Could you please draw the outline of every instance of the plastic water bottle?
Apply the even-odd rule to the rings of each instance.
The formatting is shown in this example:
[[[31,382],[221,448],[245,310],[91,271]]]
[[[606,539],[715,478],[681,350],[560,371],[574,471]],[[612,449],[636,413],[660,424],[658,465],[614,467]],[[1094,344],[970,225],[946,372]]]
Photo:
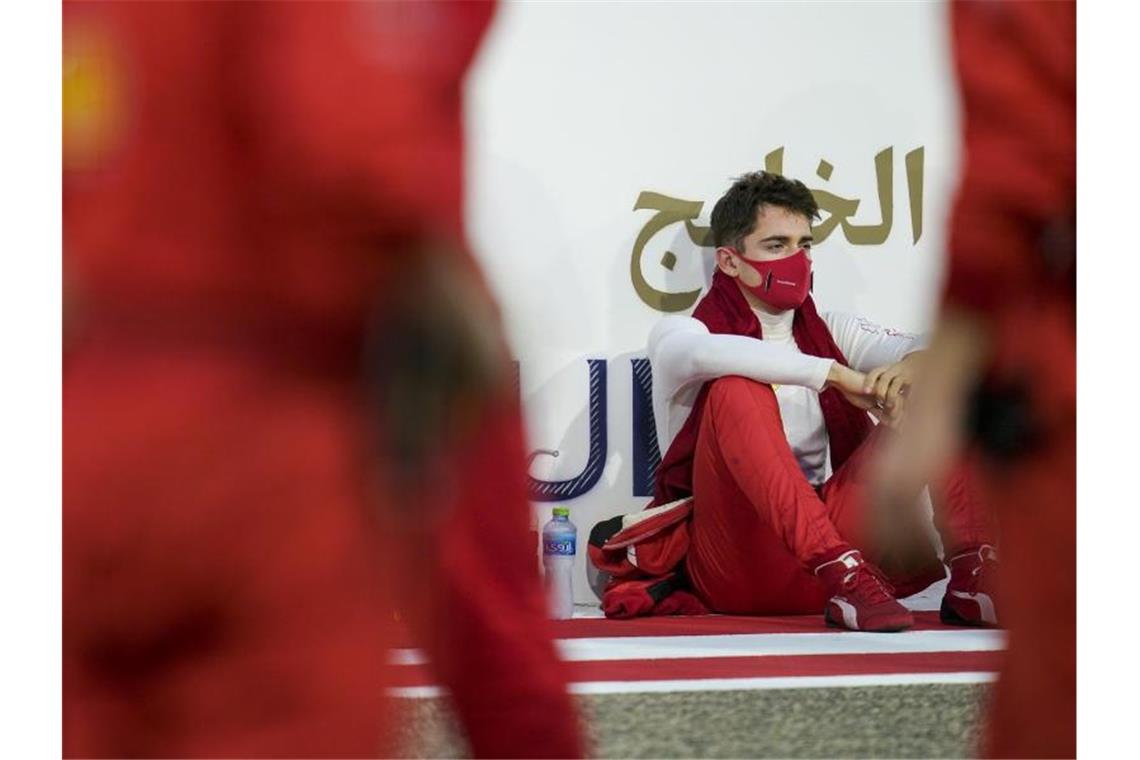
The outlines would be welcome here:
[[[568,619],[573,616],[574,602],[572,583],[572,576],[576,551],[577,531],[576,527],[569,519],[569,509],[562,507],[557,507],[552,510],[552,518],[542,529],[543,562],[546,588],[551,616],[556,619]]]

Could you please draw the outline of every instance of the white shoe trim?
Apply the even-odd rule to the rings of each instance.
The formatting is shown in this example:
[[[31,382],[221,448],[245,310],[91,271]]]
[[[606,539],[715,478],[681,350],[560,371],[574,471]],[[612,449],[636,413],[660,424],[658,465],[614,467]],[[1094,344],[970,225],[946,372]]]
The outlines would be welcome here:
[[[839,563],[848,569],[853,569],[859,566],[862,562],[861,553],[857,550],[850,550],[839,557],[816,567],[814,572],[817,576],[822,569],[832,564]]]
[[[975,550],[961,553],[948,559],[946,563],[951,564],[960,559],[973,556],[977,556],[984,561],[987,559],[996,562],[998,561],[998,552],[996,547],[990,544],[984,544]]]
[[[839,597],[832,597],[830,601],[840,608],[845,626],[853,630],[859,630],[857,614],[856,608],[852,605]]]

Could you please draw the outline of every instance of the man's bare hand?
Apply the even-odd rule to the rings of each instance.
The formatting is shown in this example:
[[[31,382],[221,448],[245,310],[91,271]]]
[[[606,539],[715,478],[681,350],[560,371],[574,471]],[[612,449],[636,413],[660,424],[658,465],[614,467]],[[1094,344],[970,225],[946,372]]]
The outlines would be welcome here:
[[[866,384],[862,391],[872,395],[888,410],[892,410],[900,405],[912,386],[917,375],[922,352],[912,352],[898,362],[873,369],[866,374]]]
[[[509,363],[493,304],[463,263],[463,255],[457,247],[435,241],[403,251],[404,268],[392,283],[376,313],[367,348],[367,373],[376,416],[372,427],[379,436],[392,473],[405,490],[433,482],[442,469],[439,461],[446,447],[461,445],[481,426],[486,407],[510,392],[506,371]]]
[[[921,352],[913,352],[896,363],[874,369],[866,374],[866,380],[862,392],[871,396],[876,400],[876,408],[871,411],[880,421],[896,427],[901,423],[905,409],[905,403],[919,370]]]
[[[877,399],[871,394],[865,391],[867,380],[865,374],[841,364],[837,361],[832,363],[825,386],[835,388],[841,392],[848,401],[858,408],[867,411],[873,411],[877,405]]]

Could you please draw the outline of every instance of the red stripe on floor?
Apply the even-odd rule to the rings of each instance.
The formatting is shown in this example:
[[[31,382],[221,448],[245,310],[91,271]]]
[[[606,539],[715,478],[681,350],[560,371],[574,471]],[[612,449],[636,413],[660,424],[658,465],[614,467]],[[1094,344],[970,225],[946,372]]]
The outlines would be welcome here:
[[[680,680],[693,679],[897,674],[902,673],[985,672],[996,671],[1001,652],[991,651],[974,652],[891,653],[734,657],[565,662],[571,682]],[[402,687],[433,685],[436,681],[427,666],[400,666],[394,668],[391,686]]]
[[[582,618],[552,622],[556,638],[579,638],[645,636],[786,633],[842,632],[842,629],[826,626],[822,614],[793,616],[763,617],[717,615],[661,617],[647,617],[624,620],[600,618]],[[963,628],[942,625],[937,611],[914,612],[915,625],[911,630],[963,630]]]

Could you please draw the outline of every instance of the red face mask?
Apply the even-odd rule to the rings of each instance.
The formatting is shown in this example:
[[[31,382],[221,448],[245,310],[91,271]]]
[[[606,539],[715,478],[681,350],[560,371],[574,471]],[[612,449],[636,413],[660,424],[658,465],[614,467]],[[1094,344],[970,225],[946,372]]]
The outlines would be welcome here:
[[[811,284],[811,262],[807,255],[806,250],[802,248],[792,255],[775,261],[756,262],[746,259],[736,251],[738,259],[753,268],[762,278],[758,286],[750,286],[741,281],[742,285],[759,298],[772,307],[781,311],[799,308],[807,298]]]

